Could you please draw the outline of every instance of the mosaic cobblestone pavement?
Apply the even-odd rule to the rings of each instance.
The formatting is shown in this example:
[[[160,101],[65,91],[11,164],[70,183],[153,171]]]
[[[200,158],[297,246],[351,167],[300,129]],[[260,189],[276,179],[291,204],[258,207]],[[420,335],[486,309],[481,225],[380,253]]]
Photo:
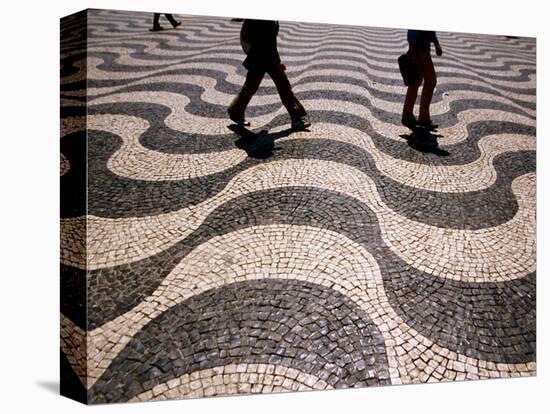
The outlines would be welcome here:
[[[88,13],[88,60],[71,35],[78,23],[66,27],[61,72],[61,191],[72,191],[61,203],[62,250],[62,364],[78,377],[92,402],[111,402],[535,375],[535,293],[536,285],[535,194],[535,39],[439,32],[444,55],[434,59],[439,80],[431,111],[440,131],[419,136],[399,124],[404,90],[395,60],[406,48],[405,30],[282,22],[278,45],[296,93],[309,112],[313,124],[310,131],[293,132],[272,82],[266,78],[246,113],[252,128],[239,134],[229,129],[226,108],[243,83],[245,72],[239,38],[240,23],[230,19],[180,15],[182,27],[151,34],[151,14],[94,10]],[[87,293],[86,311],[76,298]],[[87,150],[87,194],[84,188]]]

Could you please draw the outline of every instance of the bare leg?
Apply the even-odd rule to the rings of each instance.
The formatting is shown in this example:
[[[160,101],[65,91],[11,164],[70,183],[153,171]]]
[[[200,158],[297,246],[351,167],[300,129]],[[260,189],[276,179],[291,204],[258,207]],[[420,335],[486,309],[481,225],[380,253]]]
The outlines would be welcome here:
[[[434,66],[430,55],[430,51],[428,49],[427,53],[421,53],[419,61],[419,65],[424,82],[420,102],[419,122],[426,123],[431,121],[430,113],[430,106],[432,99],[434,90],[436,86],[436,75]]]
[[[260,72],[249,70],[247,74],[245,82],[241,90],[228,107],[228,112],[230,119],[237,123],[244,122],[244,116],[246,108],[254,94],[256,93],[264,76],[265,72]]]
[[[421,81],[419,81],[412,85],[408,86],[404,103],[402,116],[402,120],[408,121],[414,119],[414,115],[413,113],[414,107],[418,93],[418,91]]]

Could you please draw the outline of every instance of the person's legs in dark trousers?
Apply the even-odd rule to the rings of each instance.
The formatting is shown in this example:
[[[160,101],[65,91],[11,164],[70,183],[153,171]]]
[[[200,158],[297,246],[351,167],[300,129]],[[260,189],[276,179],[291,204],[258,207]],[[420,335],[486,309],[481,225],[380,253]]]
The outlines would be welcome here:
[[[289,114],[293,122],[298,121],[307,115],[305,109],[295,96],[287,76],[283,68],[280,65],[272,69],[267,72],[274,82],[282,102]]]
[[[246,108],[254,94],[256,93],[265,74],[265,72],[249,70],[242,88],[238,95],[232,101],[228,108],[228,113],[231,120],[237,123],[245,123],[245,118],[244,116]]]
[[[154,13],[153,22],[153,30],[160,30],[160,23],[159,21],[160,17],[160,13]]]
[[[181,23],[175,20],[172,14],[164,14],[167,19],[174,28],[180,25]]]

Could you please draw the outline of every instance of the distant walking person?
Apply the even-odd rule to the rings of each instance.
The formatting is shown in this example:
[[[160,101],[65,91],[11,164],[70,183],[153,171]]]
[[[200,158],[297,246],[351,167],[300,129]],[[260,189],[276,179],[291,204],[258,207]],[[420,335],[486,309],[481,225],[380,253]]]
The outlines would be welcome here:
[[[247,56],[243,64],[248,71],[244,85],[239,93],[227,108],[230,119],[241,126],[250,125],[245,120],[245,110],[251,99],[258,89],[263,78],[266,73],[271,77],[276,87],[281,100],[290,115],[292,130],[304,130],[312,124],[307,120],[307,112],[294,94],[287,76],[285,72],[286,68],[282,63],[277,48],[277,37],[279,29],[279,23],[275,21],[244,19],[240,33],[242,46]]]
[[[430,115],[430,106],[433,94],[436,84],[436,75],[431,56],[431,43],[434,43],[437,56],[441,56],[443,53],[435,32],[433,31],[408,30],[407,37],[409,48],[407,54],[416,64],[419,70],[420,78],[418,81],[408,87],[403,108],[402,121],[403,125],[413,129],[417,126],[432,130],[438,127],[432,123]],[[423,81],[423,87],[420,102],[420,107],[418,120],[414,117],[413,110],[418,93],[418,89]]]
[[[152,31],[160,31],[164,29],[160,26],[160,17],[161,13],[154,13],[153,21],[153,25],[152,29],[149,30]],[[178,27],[182,23],[180,21],[176,21],[172,15],[173,14],[164,14],[166,18],[174,28]]]

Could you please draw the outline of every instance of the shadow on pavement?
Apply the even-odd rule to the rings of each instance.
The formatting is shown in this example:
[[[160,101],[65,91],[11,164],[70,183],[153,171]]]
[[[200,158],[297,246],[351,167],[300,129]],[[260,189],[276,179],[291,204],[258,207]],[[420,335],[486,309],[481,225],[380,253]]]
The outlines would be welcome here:
[[[228,126],[229,129],[238,134],[240,138],[235,142],[235,146],[246,151],[249,157],[257,159],[265,159],[273,155],[273,151],[279,149],[274,147],[274,141],[277,139],[288,136],[294,131],[290,128],[274,133],[270,133],[266,130],[262,130],[257,133],[237,124],[233,124]]]
[[[444,135],[439,134],[435,134],[428,130],[427,129],[418,127],[413,130],[410,134],[403,134],[399,136],[406,139],[409,146],[414,149],[420,152],[425,153],[431,153],[438,156],[448,156],[451,154],[449,152],[439,147],[438,141],[436,140]]]

